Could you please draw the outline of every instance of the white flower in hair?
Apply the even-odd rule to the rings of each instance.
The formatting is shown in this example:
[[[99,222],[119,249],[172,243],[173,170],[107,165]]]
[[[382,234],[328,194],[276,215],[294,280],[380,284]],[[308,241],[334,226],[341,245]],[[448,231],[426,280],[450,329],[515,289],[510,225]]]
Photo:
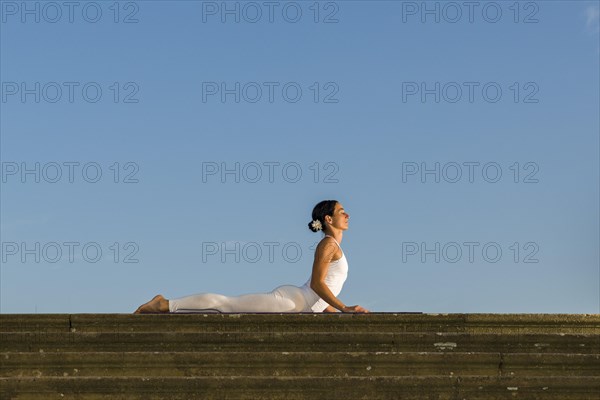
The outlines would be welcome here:
[[[317,219],[312,221],[311,225],[313,228],[314,229],[318,231],[322,229],[322,225],[320,221]]]

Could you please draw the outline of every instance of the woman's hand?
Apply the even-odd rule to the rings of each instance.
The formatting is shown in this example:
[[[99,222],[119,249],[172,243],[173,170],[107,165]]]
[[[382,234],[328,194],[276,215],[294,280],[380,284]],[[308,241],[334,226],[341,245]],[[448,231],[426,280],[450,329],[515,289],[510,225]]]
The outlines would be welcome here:
[[[350,313],[369,313],[370,311],[364,308],[359,305],[356,305],[352,306],[348,306],[344,307],[341,311],[343,312]]]

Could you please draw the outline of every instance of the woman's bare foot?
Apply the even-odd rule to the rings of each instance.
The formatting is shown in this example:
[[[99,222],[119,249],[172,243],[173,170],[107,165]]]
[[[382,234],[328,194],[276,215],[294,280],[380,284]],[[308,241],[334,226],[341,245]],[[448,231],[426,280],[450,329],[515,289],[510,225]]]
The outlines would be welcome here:
[[[169,312],[168,300],[163,297],[161,294],[155,296],[152,300],[140,306],[133,314],[150,313],[162,313]]]

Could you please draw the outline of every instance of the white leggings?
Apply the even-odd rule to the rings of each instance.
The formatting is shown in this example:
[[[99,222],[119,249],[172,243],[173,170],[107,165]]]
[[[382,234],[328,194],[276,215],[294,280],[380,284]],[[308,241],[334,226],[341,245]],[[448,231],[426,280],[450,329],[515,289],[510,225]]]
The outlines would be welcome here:
[[[291,285],[282,285],[268,293],[247,294],[238,296],[228,296],[212,293],[203,293],[169,300],[169,310],[171,313],[182,312],[196,312],[200,311],[217,312],[279,312],[313,312],[305,297],[305,292],[299,287]]]

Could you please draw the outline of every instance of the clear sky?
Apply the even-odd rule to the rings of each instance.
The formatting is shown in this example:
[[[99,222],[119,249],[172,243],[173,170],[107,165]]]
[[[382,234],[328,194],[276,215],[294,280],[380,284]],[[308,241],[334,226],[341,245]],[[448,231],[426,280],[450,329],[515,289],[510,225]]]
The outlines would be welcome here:
[[[1,230],[0,313],[129,313],[158,293],[170,298],[205,292],[233,295],[267,292],[282,284],[302,285],[311,275],[314,245],[322,236],[307,230],[313,206],[322,199],[339,199],[351,218],[341,244],[349,263],[349,275],[339,299],[377,311],[532,313],[600,313],[599,208],[600,37],[598,1],[520,1],[472,2],[342,1],[239,2],[175,1],[15,2],[2,0],[0,28]]]

